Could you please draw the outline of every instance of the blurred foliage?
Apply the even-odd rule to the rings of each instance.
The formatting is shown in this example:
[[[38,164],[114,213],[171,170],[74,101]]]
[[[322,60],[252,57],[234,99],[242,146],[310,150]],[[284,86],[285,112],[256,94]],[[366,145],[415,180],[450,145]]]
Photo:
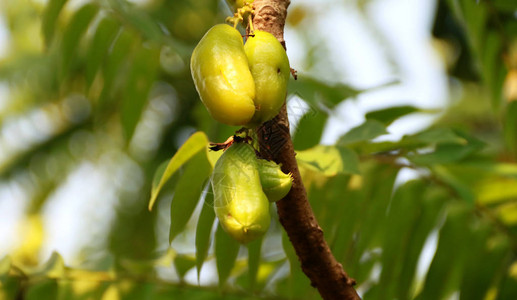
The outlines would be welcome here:
[[[218,154],[206,150],[209,141],[223,141],[237,129],[213,122],[199,100],[190,76],[189,59],[191,51],[206,30],[230,13],[222,0],[153,0],[135,4],[125,0],[65,1],[2,0],[0,10],[10,38],[6,54],[0,58],[0,87],[7,89],[7,101],[0,102],[0,189],[16,201],[24,203],[19,229],[20,243],[0,261],[0,299],[320,299],[301,270],[293,249],[274,215],[272,226],[263,239],[243,247],[229,238],[215,222],[208,179]],[[433,34],[453,82],[460,82],[463,94],[427,129],[392,142],[381,139],[391,123],[410,114],[425,113],[421,108],[405,105],[367,112],[365,122],[342,135],[334,145],[319,145],[327,120],[341,102],[366,92],[342,83],[329,83],[302,73],[289,87],[290,115],[299,120],[293,130],[297,157],[310,202],[336,258],[359,283],[358,288],[364,299],[517,299],[517,4],[512,0],[477,1],[465,0],[439,0]],[[66,261],[56,252],[48,260],[40,255],[47,238],[44,221],[46,209],[85,165],[103,176],[103,189],[96,195],[98,210],[108,207],[107,223],[97,219],[87,225],[93,232],[98,223],[108,226],[84,241],[76,261]],[[312,17],[312,8],[293,3],[287,23],[309,40],[305,22]],[[305,60],[309,70],[318,58],[314,45],[307,42]],[[85,175],[80,189],[73,190],[78,199],[89,192],[91,178]],[[191,282],[192,274],[197,275],[199,286]],[[411,180],[402,180],[406,173],[414,174]],[[370,1],[357,1],[361,7]]]

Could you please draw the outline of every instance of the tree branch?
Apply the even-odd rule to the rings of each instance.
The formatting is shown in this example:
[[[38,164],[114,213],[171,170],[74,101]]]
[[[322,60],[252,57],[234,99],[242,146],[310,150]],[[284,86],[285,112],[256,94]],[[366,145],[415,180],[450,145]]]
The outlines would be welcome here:
[[[337,299],[341,300],[360,299],[354,288],[355,280],[349,277],[339,262],[337,262],[324,238],[324,234],[316,219],[308,201],[307,194],[300,175],[290,134],[286,106],[284,105],[279,115],[259,128],[258,133],[262,156],[281,164],[283,172],[291,172],[294,182],[289,194],[283,199],[277,202],[277,209],[280,221],[286,232],[298,256],[303,271],[311,281],[311,285],[317,288],[323,299]],[[270,32],[280,41],[285,49],[285,42],[283,38],[283,33],[289,0],[254,0],[255,13],[253,23],[255,30],[261,30]]]

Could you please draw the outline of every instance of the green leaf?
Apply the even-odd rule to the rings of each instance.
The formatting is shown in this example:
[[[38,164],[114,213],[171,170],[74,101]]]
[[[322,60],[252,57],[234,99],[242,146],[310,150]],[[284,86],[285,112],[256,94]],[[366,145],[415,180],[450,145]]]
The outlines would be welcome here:
[[[33,271],[31,275],[40,276],[44,276],[48,278],[62,278],[65,273],[65,265],[62,257],[58,253],[54,251],[48,261],[44,264]]]
[[[381,122],[386,126],[390,125],[394,121],[401,117],[415,112],[419,112],[421,110],[413,106],[406,105],[404,106],[392,107],[375,111],[370,112],[365,115],[366,119],[369,120],[373,119]]]
[[[464,145],[468,144],[468,140],[465,138],[459,135],[453,130],[449,128],[431,128],[415,134],[411,136],[404,137],[405,139],[410,140],[414,140],[419,143],[427,145],[444,144],[455,144]]]
[[[356,224],[358,232],[354,242],[354,246],[352,256],[348,261],[349,271],[359,283],[368,279],[374,264],[379,258],[374,256],[370,260],[364,261],[362,258],[373,249],[381,247],[385,232],[389,224],[386,222],[386,213],[389,207],[394,184],[399,169],[390,165],[373,163],[364,166],[361,170],[363,175],[361,186],[361,191],[360,208]]]
[[[163,40],[166,36],[160,28],[159,24],[151,17],[145,13],[142,9],[138,9],[126,1],[115,0],[117,1],[109,1],[110,6],[114,11],[122,16],[122,18],[139,31],[147,38],[156,42],[163,42]]]
[[[120,28],[119,23],[115,19],[108,17],[102,19],[96,29],[95,34],[90,44],[87,56],[88,63],[86,66],[85,75],[88,89],[91,85],[99,68],[108,54],[110,48]]]
[[[507,104],[505,115],[503,131],[506,145],[510,153],[517,159],[517,101],[512,101]]]
[[[483,79],[486,85],[491,92],[491,101],[492,107],[498,110],[501,106],[503,102],[502,88],[504,80],[506,76],[506,69],[501,62],[501,58],[503,55],[503,43],[499,32],[492,31],[488,31],[483,38],[483,47],[480,56],[483,69]]]
[[[516,2],[512,0],[492,0],[493,4],[497,10],[498,10],[512,14],[514,14],[517,10],[517,2]]]
[[[26,291],[23,300],[53,300],[57,299],[58,293],[58,285],[56,280],[43,280],[37,282],[29,287]]]
[[[474,237],[467,246],[469,250],[466,254],[467,260],[465,264],[465,269],[463,273],[460,292],[462,299],[486,299],[490,289],[498,280],[497,276],[503,269],[506,263],[509,250],[509,243],[507,238],[501,235],[497,235],[491,232],[491,224],[484,222],[474,233]]]
[[[379,282],[379,289],[386,299],[393,299],[397,298],[395,295],[400,281],[404,265],[407,263],[406,256],[411,240],[411,232],[419,217],[419,211],[420,201],[428,183],[423,181],[410,181],[399,187],[395,192],[391,201],[386,224],[389,224],[383,236],[381,261],[382,265],[382,269]]]
[[[325,176],[334,176],[338,174],[359,174],[359,160],[355,152],[345,147],[318,145],[313,148],[298,152],[296,157],[299,164],[308,169],[321,173]]]
[[[404,257],[405,257],[398,283],[398,292],[397,290],[398,299],[411,299],[414,294],[414,290],[415,286],[412,286],[417,268],[418,262],[423,250],[425,242],[430,233],[440,220],[443,205],[450,199],[449,191],[442,187],[434,185],[429,185],[422,193],[422,198],[420,207],[417,212],[418,215],[415,223],[411,227],[411,234]]]
[[[6,256],[0,260],[0,277],[3,276],[8,275],[9,271],[11,267],[11,260],[10,256]]]
[[[476,197],[472,189],[473,188],[462,180],[466,177],[457,175],[466,171],[461,169],[460,172],[456,171],[457,172],[451,172],[451,169],[447,167],[440,165],[436,165],[438,166],[434,166],[432,170],[434,175],[438,177],[442,181],[450,185],[463,200],[472,205],[475,203]]]
[[[320,142],[328,117],[327,113],[321,112],[314,112],[311,110],[301,118],[296,128],[293,140],[293,143],[296,150],[303,150],[307,149],[316,145]]]
[[[46,6],[42,16],[42,31],[46,47],[48,48],[53,38],[55,32],[56,22],[58,21],[59,15],[61,11],[67,0],[49,0]]]
[[[314,291],[314,289],[310,289],[310,281],[301,270],[301,266],[295,251],[285,231],[282,231],[282,246],[285,253],[289,261],[290,267],[290,275],[288,279],[287,284],[278,292],[285,292],[290,299],[310,299],[311,290]]]
[[[386,127],[381,122],[374,120],[367,120],[362,124],[358,126],[353,128],[344,135],[338,140],[338,145],[347,145],[359,143],[368,141],[377,137],[381,135],[387,134]]]
[[[79,42],[85,33],[89,25],[96,15],[99,9],[98,5],[93,3],[88,3],[81,7],[73,16],[70,23],[67,26],[63,34],[61,49],[60,74],[62,80],[68,73],[71,62],[77,52],[79,46]]]
[[[181,146],[169,162],[165,170],[162,174],[158,182],[158,176],[155,176],[155,180],[153,180],[153,185],[151,193],[151,196],[148,208],[151,210],[161,189],[162,189],[164,185],[174,174],[181,166],[187,162],[200,151],[205,150],[205,152],[208,145],[208,139],[203,132],[196,132]]]
[[[209,184],[207,194],[206,194],[196,228],[195,247],[196,245],[196,263],[198,279],[199,280],[201,269],[206,258],[208,254],[209,249],[211,240],[211,233],[215,217],[215,214],[213,206],[214,197],[212,189],[211,184]]]
[[[196,261],[195,257],[191,255],[180,254],[175,257],[174,261],[174,265],[179,277],[183,279],[185,275],[189,270],[195,266],[196,262]]]
[[[423,148],[435,147],[436,145],[443,144],[468,145],[468,139],[460,135],[450,128],[430,128],[412,135],[406,135],[400,140],[395,142],[387,141],[380,142],[364,143],[355,148],[361,153],[375,153],[392,151],[397,150],[401,150],[404,152],[408,152]]]
[[[110,104],[115,103],[115,99],[121,96],[116,97],[115,92],[118,88],[122,89],[121,84],[127,77],[128,70],[125,68],[128,61],[128,57],[132,51],[134,44],[136,44],[136,39],[130,31],[122,30],[112,45],[111,50],[106,60],[105,64],[102,65],[103,83],[103,88],[98,101],[97,113],[101,113],[105,110],[109,109]]]
[[[249,287],[251,291],[254,291],[257,279],[258,270],[260,265],[261,259],[261,252],[263,240],[263,236],[257,240],[253,241],[246,245],[248,249],[248,273]]]
[[[289,82],[288,89],[289,94],[294,94],[298,95],[314,108],[318,108],[321,103],[331,109],[344,100],[358,95],[360,91],[346,85],[338,83],[331,84],[303,75],[299,75],[297,80],[292,80]]]
[[[185,226],[190,218],[196,207],[207,180],[211,173],[212,169],[204,151],[199,151],[187,164],[184,172],[177,183],[171,205],[171,221],[169,238],[169,242],[172,242],[177,235],[183,231]]]
[[[219,287],[223,288],[227,281],[235,264],[239,250],[240,244],[226,233],[222,227],[218,224],[215,237],[215,249],[216,263],[219,280]]]
[[[416,153],[408,156],[408,158],[414,163],[418,165],[425,165],[442,164],[454,162],[459,161],[477,152],[483,148],[485,144],[479,140],[473,137],[464,136],[466,143],[461,142],[457,143],[446,143],[446,142],[438,144],[433,152],[429,153]]]
[[[457,204],[455,205],[450,205],[446,221],[439,233],[438,247],[426,277],[424,287],[417,299],[447,299],[453,291],[455,291],[459,286],[460,279],[462,275],[462,269],[466,258],[464,254],[468,250],[467,246],[470,233],[468,227],[469,215],[464,205]]]
[[[129,75],[125,84],[121,109],[121,120],[125,135],[128,141],[132,138],[135,129],[139,121],[148,99],[148,95],[156,77],[159,65],[159,47],[153,46],[148,47],[143,47],[137,50],[134,57]]]

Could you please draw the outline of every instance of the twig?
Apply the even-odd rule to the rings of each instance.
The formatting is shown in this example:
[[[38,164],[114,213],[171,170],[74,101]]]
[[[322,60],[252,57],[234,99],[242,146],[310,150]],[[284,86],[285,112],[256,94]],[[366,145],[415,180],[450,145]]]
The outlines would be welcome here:
[[[311,285],[317,288],[323,299],[336,299],[343,300],[360,299],[354,288],[355,280],[348,276],[340,263],[336,260],[324,238],[324,234],[315,217],[307,198],[307,194],[300,175],[295,157],[293,145],[289,131],[289,124],[285,104],[277,117],[261,126],[257,131],[262,156],[281,164],[284,172],[292,174],[294,182],[290,192],[285,198],[277,202],[277,208],[280,221],[286,232],[297,254],[303,271],[311,281]],[[289,0],[254,0],[255,13],[253,23],[255,30],[261,30],[270,32],[278,39],[285,48],[285,42],[283,38],[283,33]]]

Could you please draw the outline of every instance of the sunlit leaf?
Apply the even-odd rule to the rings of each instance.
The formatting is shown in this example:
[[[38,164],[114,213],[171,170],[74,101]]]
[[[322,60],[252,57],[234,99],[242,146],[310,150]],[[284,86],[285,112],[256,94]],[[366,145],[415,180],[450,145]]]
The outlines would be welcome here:
[[[162,189],[165,184],[180,167],[188,161],[200,151],[204,150],[208,145],[208,140],[206,136],[203,132],[197,132],[190,137],[178,150],[169,162],[167,166],[163,172],[159,173],[163,173],[158,182],[158,177],[155,179],[152,190],[149,205],[149,210],[151,210],[161,189]]]
[[[47,262],[43,265],[38,268],[34,271],[30,273],[36,274],[50,278],[62,278],[65,272],[65,267],[63,259],[57,252],[53,252],[51,256]]]
[[[498,178],[494,179],[481,181],[475,186],[475,190],[477,198],[477,202],[484,205],[489,205],[498,203],[503,202],[509,200],[517,199],[517,180],[509,179]]]
[[[0,261],[0,276],[2,276],[7,275],[11,267],[11,260],[10,256],[4,256]]]
[[[235,264],[240,247],[240,244],[226,233],[222,227],[218,224],[215,237],[215,249],[216,263],[219,280],[219,285],[221,288],[225,286],[227,279],[228,279]]]
[[[297,161],[306,168],[321,173],[326,176],[334,176],[338,174],[358,174],[359,170],[358,166],[359,160],[354,151],[344,147],[332,146],[318,145],[313,148],[297,152]]]
[[[171,242],[178,234],[182,232],[195,209],[197,205],[208,178],[211,174],[212,168],[206,156],[206,152],[202,151],[198,151],[196,155],[189,160],[176,186],[171,206],[171,221],[169,237],[169,242]]]

